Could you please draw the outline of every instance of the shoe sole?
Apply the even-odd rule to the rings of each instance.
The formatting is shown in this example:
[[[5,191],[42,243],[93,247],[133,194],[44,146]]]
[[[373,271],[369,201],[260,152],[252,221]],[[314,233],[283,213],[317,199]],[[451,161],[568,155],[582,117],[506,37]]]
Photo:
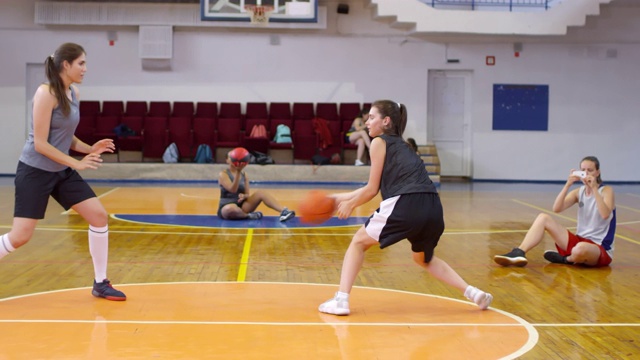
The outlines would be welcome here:
[[[323,310],[319,309],[319,312],[332,315],[341,316],[346,316],[350,314],[350,310],[345,310],[333,312]]]
[[[527,259],[523,257],[519,257],[513,258],[497,255],[495,256],[494,257],[494,262],[502,266],[510,266],[523,267],[527,265],[528,264],[528,260]]]
[[[285,216],[281,216],[280,218],[280,222],[283,222],[288,220],[294,217],[296,215],[292,213],[290,214],[289,214]]]
[[[126,301],[126,297],[120,297],[108,296],[104,296],[94,291],[92,291],[92,295],[95,297],[99,298],[103,298],[107,300],[114,301]]]

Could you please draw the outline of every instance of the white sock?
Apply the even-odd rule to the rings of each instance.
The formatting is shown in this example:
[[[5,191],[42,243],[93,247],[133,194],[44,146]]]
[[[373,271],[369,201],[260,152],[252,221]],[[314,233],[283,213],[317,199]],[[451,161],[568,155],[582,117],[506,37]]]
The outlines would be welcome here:
[[[337,293],[336,291],[336,298],[342,300],[347,300],[348,302],[349,297],[349,293],[346,293],[338,291]]]
[[[1,259],[7,255],[15,250],[10,241],[7,232],[7,234],[2,235],[0,238],[0,259]]]
[[[108,225],[103,227],[94,227],[90,225],[88,233],[89,247],[93,262],[96,282],[100,283],[107,278],[108,245]]]

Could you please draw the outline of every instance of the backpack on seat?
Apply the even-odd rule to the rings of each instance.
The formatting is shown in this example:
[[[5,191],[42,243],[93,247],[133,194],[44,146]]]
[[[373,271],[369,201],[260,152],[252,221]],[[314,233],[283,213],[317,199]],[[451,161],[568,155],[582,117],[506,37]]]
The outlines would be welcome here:
[[[162,158],[164,163],[177,163],[179,159],[179,155],[177,146],[175,143],[171,143],[165,150]]]
[[[254,125],[250,133],[249,137],[252,138],[267,138],[267,133],[266,128],[264,125],[260,124],[255,124],[257,125]]]
[[[195,163],[212,163],[213,161],[213,157],[212,150],[209,145],[205,144],[200,144],[197,149],[197,151],[194,160]]]
[[[274,138],[274,142],[279,143],[290,143],[292,142],[290,128],[287,126],[283,124],[279,124],[276,129],[276,133]]]
[[[272,157],[264,153],[256,151],[252,151],[250,152],[251,156],[251,160],[250,163],[262,165],[272,164],[276,164]]]
[[[128,126],[124,124],[120,124],[114,128],[113,131],[116,135],[116,136],[125,138],[129,136],[134,136],[136,135],[135,131],[128,127]]]

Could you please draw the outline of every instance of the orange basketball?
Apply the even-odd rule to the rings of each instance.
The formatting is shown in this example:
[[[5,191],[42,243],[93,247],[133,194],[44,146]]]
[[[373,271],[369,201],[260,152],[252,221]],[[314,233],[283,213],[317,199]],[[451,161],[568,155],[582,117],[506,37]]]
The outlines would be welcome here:
[[[330,219],[333,215],[335,211],[335,198],[329,197],[326,192],[318,190],[311,190],[299,205],[298,210],[302,223],[311,224],[320,224]]]

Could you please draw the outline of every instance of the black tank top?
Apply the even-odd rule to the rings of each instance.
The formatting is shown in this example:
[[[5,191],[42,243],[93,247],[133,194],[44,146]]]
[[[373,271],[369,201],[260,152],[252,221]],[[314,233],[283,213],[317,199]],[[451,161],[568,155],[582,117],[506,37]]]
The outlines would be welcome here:
[[[437,189],[429,177],[422,159],[417,155],[403,139],[402,137],[383,134],[380,137],[386,142],[386,155],[383,168],[380,189],[383,200],[399,195],[413,193],[437,193]]]

